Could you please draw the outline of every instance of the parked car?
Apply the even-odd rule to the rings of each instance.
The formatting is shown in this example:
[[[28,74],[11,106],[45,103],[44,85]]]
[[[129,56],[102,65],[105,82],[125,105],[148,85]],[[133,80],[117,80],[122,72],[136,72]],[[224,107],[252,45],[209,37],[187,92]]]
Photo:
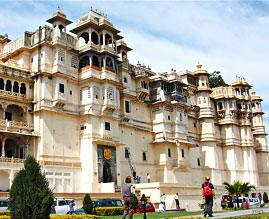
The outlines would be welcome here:
[[[100,200],[95,200],[93,201],[94,207],[120,207],[124,206],[121,199],[102,199]]]
[[[122,207],[124,206],[121,199],[102,199],[100,200],[96,200],[92,201],[93,205],[94,208],[103,207]],[[76,210],[75,209],[74,214],[82,215],[86,214],[83,208],[81,208]]]
[[[151,202],[147,202],[146,205],[146,212],[155,212],[155,208],[153,204]],[[137,209],[132,212],[136,213],[143,213],[144,211],[144,207],[140,201],[138,203],[139,205]]]
[[[62,197],[57,197],[54,199],[54,203],[53,208],[55,212],[55,214],[60,215],[67,214],[69,211],[70,210],[69,205],[72,200],[73,199],[66,199]],[[74,210],[77,210],[77,206],[75,202],[74,201],[75,206],[74,204]]]
[[[6,198],[0,198],[0,211],[4,211],[8,210],[8,199]]]
[[[260,207],[260,200],[257,198],[241,197],[237,198],[239,199],[239,204],[240,208],[243,201],[243,198],[245,198],[245,200],[250,204],[248,205],[252,208],[256,207]],[[233,203],[234,203],[234,207],[237,207],[237,202],[236,198],[234,198]]]

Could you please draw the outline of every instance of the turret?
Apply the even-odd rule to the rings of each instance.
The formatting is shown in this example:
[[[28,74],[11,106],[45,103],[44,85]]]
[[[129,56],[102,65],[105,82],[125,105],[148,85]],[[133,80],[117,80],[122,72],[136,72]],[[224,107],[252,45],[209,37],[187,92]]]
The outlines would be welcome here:
[[[66,33],[66,26],[72,23],[73,22],[67,19],[66,20],[66,15],[63,13],[62,12],[60,8],[58,8],[58,9],[53,15],[50,19],[47,20],[47,22],[52,24],[54,32],[54,37],[59,37],[63,36],[64,33]]]
[[[263,114],[264,114],[261,107],[261,103],[262,99],[253,91],[251,94],[251,102],[253,117],[252,122],[253,128],[253,132],[255,148],[256,151],[267,151],[268,149],[266,138],[265,125],[264,127],[263,120]]]

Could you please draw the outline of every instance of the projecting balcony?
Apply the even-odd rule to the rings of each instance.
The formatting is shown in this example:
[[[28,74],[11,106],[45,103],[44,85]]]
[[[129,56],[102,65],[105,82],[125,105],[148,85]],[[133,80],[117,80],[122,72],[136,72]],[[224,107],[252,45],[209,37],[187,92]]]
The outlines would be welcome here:
[[[113,113],[116,108],[116,106],[115,101],[111,100],[104,100],[104,104],[102,106],[102,112]]]
[[[149,90],[145,88],[139,87],[136,89],[136,93],[139,100],[144,101],[147,97],[149,94]]]
[[[11,121],[0,119],[0,130],[4,130],[12,132],[16,132],[28,134],[32,134],[32,133],[34,129],[34,125],[32,124],[20,121]]]

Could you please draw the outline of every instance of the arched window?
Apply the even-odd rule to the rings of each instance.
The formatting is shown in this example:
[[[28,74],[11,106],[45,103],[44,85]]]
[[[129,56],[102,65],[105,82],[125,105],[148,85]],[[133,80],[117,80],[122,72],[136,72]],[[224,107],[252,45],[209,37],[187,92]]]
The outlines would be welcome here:
[[[10,80],[7,80],[6,85],[6,91],[12,91],[12,85]]]
[[[106,34],[105,37],[105,45],[109,45],[108,46],[112,47],[112,39],[110,35],[108,34]]]
[[[82,45],[88,44],[89,40],[89,34],[86,32],[85,32],[81,34],[79,38],[79,47],[84,46]]]
[[[107,57],[106,60],[106,66],[110,68],[113,68],[113,63],[111,58],[109,57]]]
[[[20,89],[20,93],[22,94],[26,94],[26,87],[24,83],[22,83]]]
[[[80,60],[79,67],[82,68],[88,65],[89,65],[89,56],[86,56],[84,57]]]
[[[91,42],[96,45],[100,44],[99,43],[99,39],[98,36],[96,32],[92,32],[91,35]]]
[[[0,90],[4,90],[4,81],[1,77],[0,80]]]
[[[19,93],[19,87],[18,82],[15,81],[13,87],[13,92],[18,93]]]
[[[99,64],[99,60],[97,56],[93,56],[92,59],[92,65],[97,66],[95,67],[100,67]]]
[[[218,110],[222,110],[223,108],[222,102],[219,102],[218,105]]]

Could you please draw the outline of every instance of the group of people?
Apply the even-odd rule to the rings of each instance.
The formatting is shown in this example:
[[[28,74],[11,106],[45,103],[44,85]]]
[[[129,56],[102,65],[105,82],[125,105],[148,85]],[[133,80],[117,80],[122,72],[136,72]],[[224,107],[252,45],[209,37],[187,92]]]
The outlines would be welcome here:
[[[122,192],[125,209],[123,214],[122,219],[126,219],[127,214],[129,214],[129,219],[133,219],[133,204],[134,202],[132,194],[134,194],[134,188],[132,184],[131,183],[131,176],[127,176],[125,180],[125,182],[122,186]],[[215,193],[213,184],[209,182],[211,177],[207,176],[206,175],[205,180],[205,181],[202,185],[202,194],[204,201],[205,199],[204,217],[209,216],[209,217],[213,217],[212,212],[213,203],[213,199],[215,199]],[[159,211],[163,213],[166,209],[166,196],[164,192],[161,197],[161,202],[159,206]],[[174,199],[176,203],[176,208],[180,210],[178,193],[176,193],[174,197]],[[149,177],[149,181],[150,183],[150,179]]]

